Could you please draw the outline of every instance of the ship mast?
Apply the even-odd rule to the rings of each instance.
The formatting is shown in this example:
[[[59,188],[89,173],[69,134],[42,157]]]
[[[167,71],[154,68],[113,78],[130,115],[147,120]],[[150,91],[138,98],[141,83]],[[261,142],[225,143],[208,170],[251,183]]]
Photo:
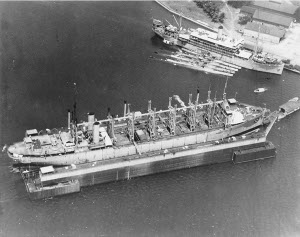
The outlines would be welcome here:
[[[192,94],[189,94],[189,108],[187,110],[187,114],[186,112],[187,118],[187,124],[190,130],[190,131],[194,131],[196,126],[196,108],[192,102]]]
[[[78,84],[74,83],[74,100],[72,121],[72,125],[73,129],[71,130],[75,145],[77,146],[78,142],[77,135],[77,117],[76,113],[77,103],[77,96],[78,92],[77,89],[77,85]]]
[[[255,56],[257,54],[258,48],[258,42],[260,34],[260,29],[261,25],[258,21],[258,35],[256,40],[255,49]],[[259,9],[257,9],[258,13],[259,16]]]
[[[173,97],[169,97],[169,104],[168,109],[169,107],[169,113],[167,125],[169,129],[169,131],[171,135],[175,135],[176,119],[176,114],[177,106],[176,104],[173,108],[171,104],[172,98]]]
[[[228,77],[227,77],[224,89],[223,96],[223,101],[226,101],[226,91],[228,79]]]
[[[134,142],[134,128],[135,114],[134,112],[130,113],[130,104],[128,104],[128,107],[127,112],[129,117],[127,121],[127,133],[130,140],[130,141]]]
[[[114,142],[116,142],[116,138],[114,132],[114,119],[110,112],[110,108],[108,108],[108,115],[107,117],[109,120],[107,124],[107,129],[108,135],[112,138]]]
[[[217,91],[216,90],[214,99],[213,104],[213,110],[210,123],[211,125],[212,123],[213,122],[216,110],[216,104],[217,106],[216,99],[216,95]]]
[[[148,111],[149,115],[148,118],[148,122],[147,129],[149,133],[151,139],[154,139],[156,136],[156,124],[155,117],[156,109],[155,107],[153,111],[151,108],[151,100],[149,100],[148,103]]]
[[[207,122],[209,129],[211,126],[210,122],[211,120],[211,113],[212,105],[212,101],[210,97],[211,93],[210,86],[209,88],[207,102],[208,102],[207,109],[207,115],[206,113]]]

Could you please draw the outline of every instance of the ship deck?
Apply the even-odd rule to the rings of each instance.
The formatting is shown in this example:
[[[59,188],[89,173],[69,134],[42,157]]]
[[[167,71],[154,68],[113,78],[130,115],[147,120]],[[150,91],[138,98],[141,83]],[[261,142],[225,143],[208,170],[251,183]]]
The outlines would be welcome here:
[[[149,129],[149,123],[151,123],[151,113],[141,114],[140,112],[135,116],[136,112],[124,117],[97,121],[100,123],[100,131],[99,140],[96,144],[93,140],[94,135],[93,130],[87,131],[88,123],[77,124],[75,132],[69,129],[63,128],[40,132],[38,135],[25,137],[23,142],[17,143],[10,147],[8,151],[12,158],[16,154],[25,157],[44,157],[77,152],[84,152],[95,149],[104,149],[109,145],[117,148],[132,144],[133,142],[140,143],[153,140],[167,139],[175,136],[187,136],[192,133],[199,133],[223,128],[228,121],[227,117],[231,114],[233,118],[229,123],[243,123],[261,115],[263,110],[262,108],[239,103],[226,104],[226,109],[224,109],[224,101],[210,101],[210,103],[195,105],[190,102],[189,106],[185,106],[178,108],[176,106],[164,111],[152,112],[153,123],[152,136]],[[113,124],[114,128],[112,133],[109,126]],[[75,142],[73,133],[77,133],[77,138]],[[237,118],[234,118],[235,114]]]

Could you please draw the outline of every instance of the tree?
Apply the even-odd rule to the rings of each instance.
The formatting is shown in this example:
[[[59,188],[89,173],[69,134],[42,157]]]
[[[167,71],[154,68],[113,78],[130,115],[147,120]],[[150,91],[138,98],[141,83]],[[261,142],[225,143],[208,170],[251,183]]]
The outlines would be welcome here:
[[[247,24],[247,21],[248,23],[251,19],[251,17],[247,15],[242,15],[244,16],[240,16],[238,23],[241,25],[243,25]]]
[[[219,21],[220,23],[224,23],[225,15],[225,14],[223,11],[219,16]]]

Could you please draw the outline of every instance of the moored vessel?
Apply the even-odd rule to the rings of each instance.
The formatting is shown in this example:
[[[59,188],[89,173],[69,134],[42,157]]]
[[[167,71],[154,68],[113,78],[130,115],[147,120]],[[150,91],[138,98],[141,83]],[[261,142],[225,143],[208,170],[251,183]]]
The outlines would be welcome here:
[[[138,159],[143,156],[170,149],[193,145],[200,145],[209,142],[221,141],[250,131],[264,124],[265,118],[269,111],[263,108],[238,102],[234,99],[227,99],[224,88],[223,98],[219,101],[210,98],[210,90],[208,93],[207,103],[199,103],[199,91],[195,102],[192,101],[192,95],[190,94],[188,106],[177,107],[177,104],[172,105],[172,97],[169,98],[169,102],[168,109],[157,111],[151,107],[151,101],[149,101],[147,113],[142,113],[138,111],[132,112],[128,104],[124,104],[124,117],[113,118],[109,113],[107,119],[101,120],[95,119],[94,113],[88,113],[88,122],[76,123],[77,119],[68,112],[68,126],[65,128],[48,130],[39,132],[35,129],[31,129],[26,131],[25,137],[22,142],[15,143],[8,148],[8,154],[15,162],[25,164],[50,165],[61,165],[80,164],[104,160],[114,160],[134,156]],[[76,110],[71,114],[76,115]]]
[[[207,52],[221,60],[247,69],[277,74],[282,74],[284,64],[278,59],[264,52],[259,52],[261,53],[251,51],[244,48],[244,39],[236,40],[223,34],[223,27],[219,26],[218,33],[199,28],[197,29],[178,29],[177,27],[170,25],[164,25],[162,21],[154,19],[153,22],[152,28],[154,32],[165,40],[171,43],[170,44],[196,51],[201,50]]]

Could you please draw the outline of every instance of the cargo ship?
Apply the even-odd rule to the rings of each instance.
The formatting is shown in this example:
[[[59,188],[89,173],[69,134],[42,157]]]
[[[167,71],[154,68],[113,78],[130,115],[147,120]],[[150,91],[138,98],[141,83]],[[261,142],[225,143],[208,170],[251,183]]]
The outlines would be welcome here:
[[[233,98],[227,100],[224,88],[223,99],[218,101],[210,98],[211,91],[208,91],[207,103],[199,103],[199,91],[194,102],[190,93],[188,105],[183,105],[182,101],[175,96],[182,106],[172,105],[172,97],[169,98],[168,109],[157,111],[151,107],[151,101],[149,101],[147,113],[131,112],[129,104],[124,104],[124,116],[115,118],[109,114],[106,120],[97,120],[94,113],[88,113],[88,122],[76,123],[76,105],[73,112],[68,111],[68,126],[64,128],[47,129],[39,132],[35,129],[26,130],[23,141],[15,143],[8,148],[8,155],[17,163],[43,165],[73,165],[105,160],[112,161],[132,156],[138,159],[143,156],[149,156],[170,149],[194,145],[198,146],[210,142],[220,142],[225,139],[232,138],[238,135],[246,133],[263,125],[269,111],[263,108],[238,102]]]
[[[282,74],[284,64],[278,59],[264,52],[251,51],[244,48],[244,39],[236,40],[223,34],[223,26],[218,27],[218,32],[212,32],[201,28],[195,29],[190,29],[186,30],[181,28],[179,30],[176,26],[168,25],[164,25],[162,21],[155,19],[153,19],[152,29],[157,35],[161,37],[166,44],[173,45],[191,50],[209,52],[211,55],[224,62],[230,63],[244,68],[258,71],[276,74]]]

